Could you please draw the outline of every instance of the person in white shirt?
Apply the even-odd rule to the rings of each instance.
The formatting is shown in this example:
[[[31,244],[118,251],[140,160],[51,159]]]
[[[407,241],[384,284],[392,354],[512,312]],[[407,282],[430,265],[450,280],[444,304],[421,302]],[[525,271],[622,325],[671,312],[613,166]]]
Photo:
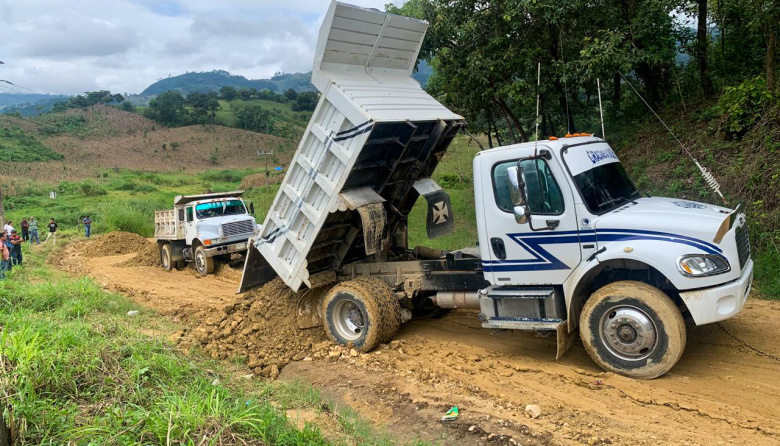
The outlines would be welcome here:
[[[5,233],[10,237],[11,232],[15,229],[14,228],[12,225],[13,222],[10,219],[4,226],[3,228]]]

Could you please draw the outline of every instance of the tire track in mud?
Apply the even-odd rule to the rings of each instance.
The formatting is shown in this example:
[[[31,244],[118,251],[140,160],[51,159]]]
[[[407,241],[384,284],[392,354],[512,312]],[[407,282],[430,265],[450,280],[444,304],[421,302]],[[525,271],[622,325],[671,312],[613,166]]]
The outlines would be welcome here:
[[[377,423],[399,438],[413,440],[416,435],[429,439],[445,439],[449,444],[614,445],[687,444],[691,446],[733,442],[752,445],[767,445],[780,443],[780,366],[774,358],[780,341],[780,303],[750,299],[741,314],[719,326],[690,327],[686,350],[677,366],[667,375],[651,381],[636,381],[599,370],[578,343],[560,360],[555,362],[555,339],[508,331],[482,329],[474,311],[462,310],[452,312],[440,319],[415,320],[403,325],[395,340],[366,355],[324,345],[301,347],[303,353],[278,363],[282,378],[314,383],[323,393],[352,406],[355,411]],[[254,299],[232,294],[239,275],[198,278],[190,271],[167,272],[147,266],[131,267],[131,254],[83,257],[76,243],[53,263],[75,274],[87,274],[136,301],[195,327],[201,324],[235,319],[232,312],[226,320],[220,313],[226,308],[241,308],[248,320],[268,310]],[[455,403],[462,409],[460,419],[449,424],[440,421],[442,413]],[[525,404],[539,404],[543,414],[535,420],[524,416]],[[230,350],[252,356],[253,342]],[[229,335],[219,342],[231,342]]]

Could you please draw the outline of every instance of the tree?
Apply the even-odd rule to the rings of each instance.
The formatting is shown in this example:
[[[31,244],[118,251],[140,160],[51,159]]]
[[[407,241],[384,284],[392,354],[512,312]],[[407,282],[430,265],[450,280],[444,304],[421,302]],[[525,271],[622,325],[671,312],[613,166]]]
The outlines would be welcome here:
[[[241,104],[233,107],[237,126],[246,130],[251,130],[266,133],[270,133],[270,113],[257,104]]]
[[[231,86],[223,86],[220,90],[220,98],[227,101],[231,101],[235,99],[237,96],[237,92],[235,88]]]
[[[297,99],[298,95],[298,94],[294,89],[290,88],[284,92],[284,96],[287,100],[291,101],[295,101]]]
[[[164,125],[170,126],[178,123],[180,124],[186,122],[186,117],[185,100],[179,91],[173,90],[169,90],[150,101],[149,106],[145,111],[146,116]]]
[[[135,112],[136,108],[132,103],[126,100],[121,103],[119,108],[124,111],[131,112]]]
[[[298,93],[295,102],[292,106],[293,111],[314,111],[316,107],[317,103],[319,99],[319,95],[315,92],[303,92],[299,94]]]
[[[709,43],[709,35],[707,25],[708,12],[707,12],[708,0],[697,0],[698,8],[697,46],[698,44],[697,56],[699,68],[699,75],[702,89],[705,97],[713,95],[713,87],[712,82],[707,71],[707,50]]]

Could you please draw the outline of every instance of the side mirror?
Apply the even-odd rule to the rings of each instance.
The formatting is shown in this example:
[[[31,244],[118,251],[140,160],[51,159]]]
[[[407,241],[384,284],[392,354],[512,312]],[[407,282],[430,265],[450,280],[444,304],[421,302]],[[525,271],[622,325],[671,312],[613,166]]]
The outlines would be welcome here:
[[[525,186],[524,175],[519,166],[511,166],[507,171],[509,182],[510,196],[514,205],[513,210],[517,224],[523,224],[527,223],[531,213],[529,208],[527,205],[527,192]]]
[[[253,202],[250,202],[249,207],[249,213],[252,215],[256,214],[255,213],[254,204]]]

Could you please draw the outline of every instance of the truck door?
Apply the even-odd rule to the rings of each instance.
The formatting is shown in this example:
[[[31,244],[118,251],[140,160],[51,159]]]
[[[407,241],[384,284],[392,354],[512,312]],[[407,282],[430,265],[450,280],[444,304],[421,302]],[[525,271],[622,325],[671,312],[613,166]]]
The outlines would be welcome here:
[[[574,199],[564,170],[555,157],[541,158],[522,161],[524,170],[533,169],[537,174],[526,177],[529,206],[532,212],[530,223],[520,224],[516,222],[510,193],[507,169],[518,165],[518,160],[532,155],[535,149],[531,146],[485,153],[481,155],[494,158],[486,160],[491,173],[481,175],[483,196],[484,222],[489,243],[489,260],[483,255],[485,278],[494,285],[529,285],[562,284],[581,260],[580,248]]]
[[[186,245],[191,246],[193,239],[195,239],[197,235],[196,224],[193,206],[189,205],[185,207],[185,219],[184,224]]]

